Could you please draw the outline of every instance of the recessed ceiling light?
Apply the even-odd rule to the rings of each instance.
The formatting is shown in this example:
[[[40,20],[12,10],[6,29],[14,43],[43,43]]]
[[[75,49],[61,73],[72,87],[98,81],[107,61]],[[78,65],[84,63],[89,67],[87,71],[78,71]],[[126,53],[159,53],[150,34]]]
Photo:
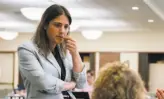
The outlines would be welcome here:
[[[64,2],[73,1],[77,1],[75,0],[58,0],[60,1],[56,0],[51,0],[49,1],[56,2]]]
[[[149,24],[150,23],[153,23],[155,21],[152,19],[148,19]]]
[[[21,8],[20,10],[21,12],[27,19],[34,20],[36,21],[37,19],[37,21],[40,20],[42,15],[46,9],[44,8],[40,8],[31,7],[27,8]]]
[[[139,7],[135,6],[131,8],[133,9],[131,10],[135,10],[135,11],[139,10]]]
[[[87,39],[91,40],[95,40],[99,38],[99,36],[100,38],[103,33],[102,31],[98,30],[84,30],[81,32],[83,36]]]
[[[0,37],[5,40],[13,40],[14,39],[19,35],[18,32],[6,31],[0,31]]]

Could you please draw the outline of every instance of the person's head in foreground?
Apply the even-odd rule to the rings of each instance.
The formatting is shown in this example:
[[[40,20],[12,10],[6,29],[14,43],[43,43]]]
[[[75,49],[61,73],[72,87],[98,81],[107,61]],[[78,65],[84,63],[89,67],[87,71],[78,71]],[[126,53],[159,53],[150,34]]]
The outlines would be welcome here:
[[[106,68],[102,70],[99,75],[95,82],[94,87],[94,89],[92,95],[92,99],[144,99],[145,97],[145,91],[143,82],[141,78],[138,73],[137,73],[131,69],[126,65],[122,63],[114,63],[112,64],[108,64],[104,67]]]

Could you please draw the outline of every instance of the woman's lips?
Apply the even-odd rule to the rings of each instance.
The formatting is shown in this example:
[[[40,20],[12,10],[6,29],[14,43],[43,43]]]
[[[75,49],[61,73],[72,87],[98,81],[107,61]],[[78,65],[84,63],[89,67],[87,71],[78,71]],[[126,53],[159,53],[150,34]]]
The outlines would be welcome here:
[[[59,44],[63,42],[64,40],[64,36],[56,36],[56,40],[55,38],[57,44]]]
[[[64,36],[55,36],[63,39],[64,39]]]

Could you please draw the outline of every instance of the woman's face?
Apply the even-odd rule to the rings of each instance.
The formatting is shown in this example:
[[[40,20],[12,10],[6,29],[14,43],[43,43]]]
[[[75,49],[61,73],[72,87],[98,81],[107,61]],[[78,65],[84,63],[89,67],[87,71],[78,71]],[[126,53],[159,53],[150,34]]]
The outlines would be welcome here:
[[[87,73],[87,81],[89,85],[92,85],[94,81],[94,77],[89,73]]]
[[[64,41],[64,37],[68,34],[69,30],[69,21],[67,17],[63,14],[54,19],[50,21],[50,23],[48,25],[47,30],[47,34],[49,39],[52,44],[59,44],[63,42]]]

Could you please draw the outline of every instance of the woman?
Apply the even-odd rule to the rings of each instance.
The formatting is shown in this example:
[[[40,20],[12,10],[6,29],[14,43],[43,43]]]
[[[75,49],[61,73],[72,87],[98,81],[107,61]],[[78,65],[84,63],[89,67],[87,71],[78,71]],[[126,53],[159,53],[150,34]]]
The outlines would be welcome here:
[[[55,4],[46,9],[46,10],[43,15],[36,32],[34,37],[32,41],[30,42],[25,43],[19,46],[18,50],[19,62],[19,69],[23,79],[25,87],[27,91],[27,99],[63,99],[63,95],[69,99],[71,98],[73,99],[75,98],[71,92],[72,89],[77,88],[83,88],[86,84],[86,71],[85,67],[82,63],[79,53],[77,49],[76,41],[72,39],[69,35],[70,26],[72,21],[70,14],[65,7]]]
[[[91,99],[91,96],[93,89],[94,78],[94,74],[92,70],[88,70],[87,73],[87,83],[88,83],[86,87],[83,89],[81,89],[81,91],[88,92]]]
[[[101,72],[94,85],[94,89],[92,95],[92,99],[145,99],[145,92],[144,85],[139,75],[132,70],[128,68],[125,64],[119,63],[116,63],[112,64],[107,64],[103,70]]]

